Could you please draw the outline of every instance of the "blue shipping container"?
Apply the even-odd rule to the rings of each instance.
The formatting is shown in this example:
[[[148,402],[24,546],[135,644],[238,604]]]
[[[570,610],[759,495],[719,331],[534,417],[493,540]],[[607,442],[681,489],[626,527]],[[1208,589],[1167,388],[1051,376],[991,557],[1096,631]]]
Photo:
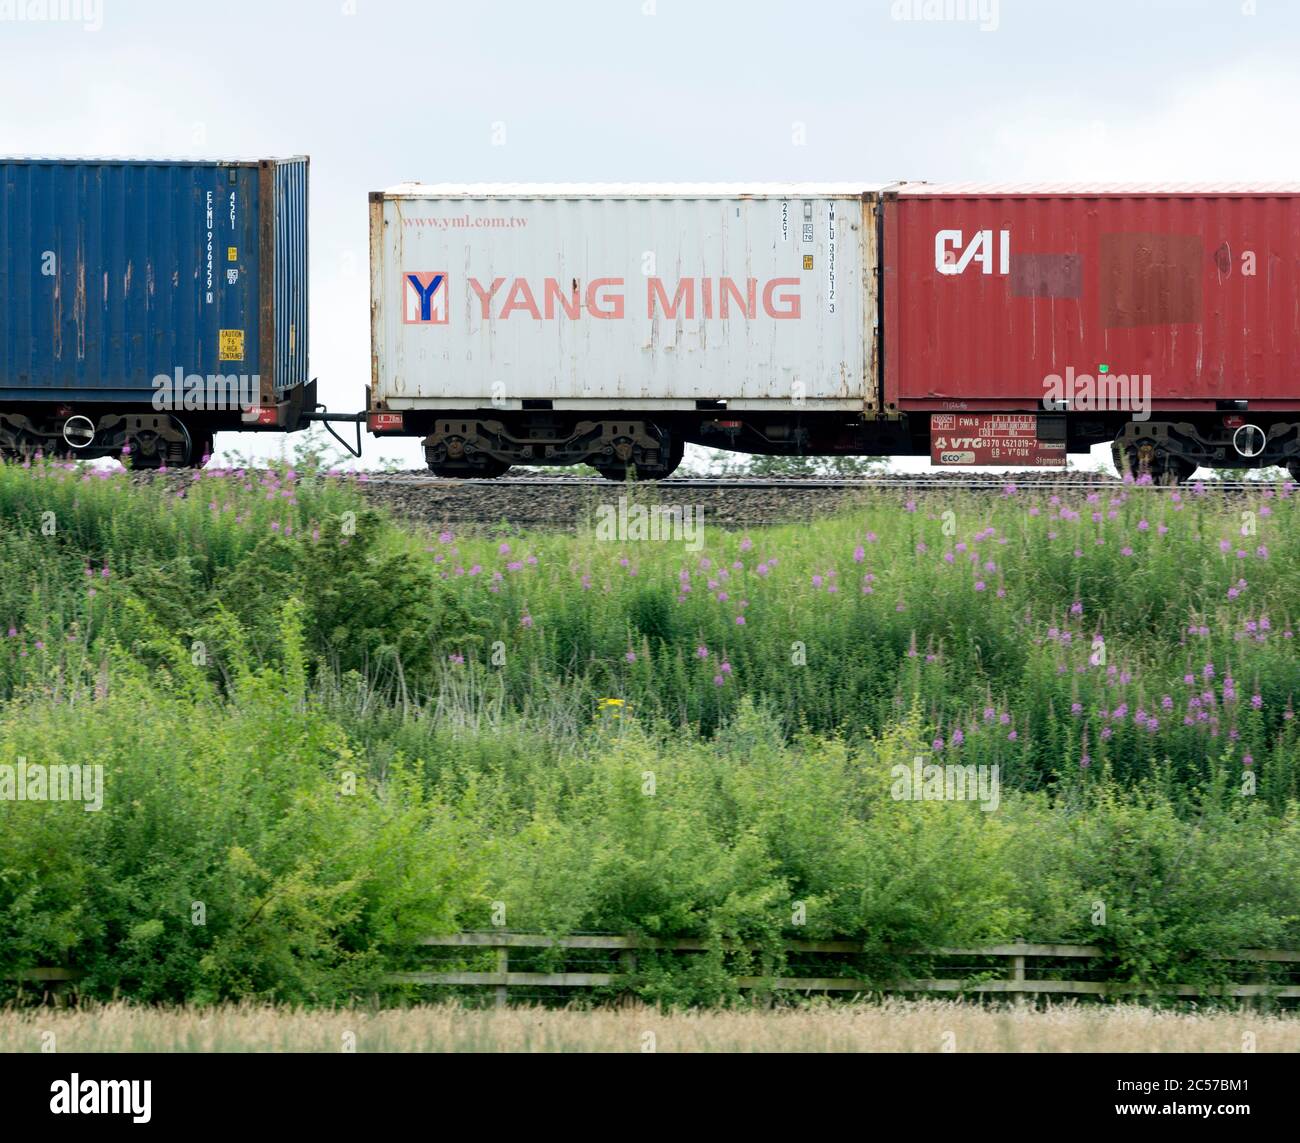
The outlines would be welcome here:
[[[272,407],[308,381],[307,258],[308,159],[298,158],[248,161],[0,159],[0,407],[20,402],[57,402],[77,407],[149,403],[160,375],[256,375],[261,406]]]

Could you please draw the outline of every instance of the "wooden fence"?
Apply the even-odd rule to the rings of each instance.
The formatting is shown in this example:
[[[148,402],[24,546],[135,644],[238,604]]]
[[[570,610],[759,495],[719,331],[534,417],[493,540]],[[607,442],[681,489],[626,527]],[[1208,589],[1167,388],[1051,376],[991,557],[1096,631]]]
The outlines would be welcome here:
[[[763,977],[743,976],[735,980],[738,988],[811,993],[934,993],[1103,996],[1150,995],[1300,999],[1300,966],[1300,952],[1283,950],[1244,950],[1222,959],[1239,965],[1252,980],[1211,989],[1181,984],[1160,988],[1096,979],[1066,979],[1061,973],[1088,969],[1085,963],[1103,960],[1108,953],[1094,945],[1016,943],[919,951],[910,954],[938,964],[945,976],[870,982],[845,975]],[[494,971],[416,971],[389,974],[387,983],[456,986],[493,987],[497,1006],[506,1005],[510,989],[625,989],[635,984],[638,952],[699,953],[712,947],[703,940],[668,940],[599,934],[553,937],[537,934],[488,931],[426,937],[420,945],[447,950],[494,950]],[[617,963],[616,971],[511,971],[511,951],[526,955],[537,950],[559,950],[566,961],[583,952],[597,952]],[[781,944],[789,959],[817,958],[843,961],[862,954],[862,946],[849,941],[786,941]],[[724,950],[758,952],[757,948],[724,944]]]
[[[55,967],[43,967],[20,971],[2,978],[20,985],[37,985],[57,1002],[64,1002],[67,998],[67,990],[80,979],[81,974],[75,970]]]
[[[1198,997],[1300,999],[1300,950],[1243,950],[1220,959],[1231,962],[1248,981],[1207,988],[1188,985],[1153,987],[1104,979],[1077,979],[1085,973],[1104,977],[1106,951],[1094,945],[1013,943],[1000,945],[913,950],[909,955],[926,961],[945,975],[885,981],[865,981],[850,975],[739,976],[734,982],[740,989],[813,993],[932,993],[1083,996],[1163,995],[1190,998]],[[637,983],[638,952],[684,954],[708,952],[713,945],[701,939],[664,940],[607,934],[556,936],[497,930],[425,937],[419,945],[465,955],[494,952],[494,970],[402,971],[385,976],[388,984],[492,987],[497,1006],[506,1006],[512,989],[629,989]],[[782,941],[787,961],[848,970],[864,949],[853,941]],[[81,975],[69,968],[35,968],[9,977],[18,983],[40,985],[62,1000]],[[530,962],[549,950],[567,965],[564,971],[520,971],[518,961]],[[566,962],[585,957],[603,962],[596,970],[570,971]],[[759,947],[723,943],[724,952],[761,953]]]

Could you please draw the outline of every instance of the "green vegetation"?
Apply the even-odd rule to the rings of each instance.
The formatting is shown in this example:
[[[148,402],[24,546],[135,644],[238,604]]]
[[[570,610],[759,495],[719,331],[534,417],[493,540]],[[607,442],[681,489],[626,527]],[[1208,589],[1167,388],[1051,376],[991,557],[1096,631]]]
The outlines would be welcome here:
[[[1100,944],[1111,973],[1148,984],[1222,980],[1215,954],[1243,947],[1300,947],[1300,828],[1293,693],[1300,681],[1293,636],[1300,530],[1290,488],[1262,488],[1248,500],[1129,487],[1063,503],[1024,491],[983,499],[939,491],[913,503],[881,497],[824,524],[705,535],[703,547],[554,535],[424,533],[368,511],[350,484],[315,471],[202,476],[170,487],[52,466],[0,470],[0,766],[103,765],[104,805],[0,800],[0,976],[42,964],[77,967],[91,995],[202,1002],[241,997],[326,1003],[373,990],[421,933],[488,927],[502,906],[509,928],[709,936],[719,949],[678,967],[645,958],[642,996],[689,1003],[735,997],[720,939],[741,936],[768,950],[758,967],[779,968],[781,937],[848,937],[864,942],[863,972],[893,975],[902,949],[1016,938]],[[895,768],[925,761],[1000,766],[1000,804],[894,799]]]

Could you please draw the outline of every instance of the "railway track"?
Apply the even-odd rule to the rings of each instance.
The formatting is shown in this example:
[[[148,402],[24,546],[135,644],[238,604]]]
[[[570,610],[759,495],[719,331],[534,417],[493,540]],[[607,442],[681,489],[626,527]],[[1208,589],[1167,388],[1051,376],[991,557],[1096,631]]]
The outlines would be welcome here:
[[[904,498],[912,496],[967,495],[1002,497],[1011,494],[1035,498],[1055,496],[1079,500],[1091,492],[1111,497],[1123,491],[1163,496],[1178,491],[1172,486],[1123,484],[1118,478],[1102,473],[1047,477],[1038,473],[999,476],[945,473],[941,474],[890,474],[866,477],[775,478],[742,476],[680,477],[634,486],[636,495],[658,503],[702,508],[708,523],[728,527],[799,522],[849,508],[867,498]],[[590,518],[594,509],[629,493],[629,487],[598,477],[531,475],[483,480],[453,480],[416,472],[369,475],[356,486],[369,501],[405,518],[431,524],[507,524],[520,527],[576,528]],[[1210,481],[1182,486],[1184,496],[1240,497],[1275,485],[1249,481]]]
[[[335,473],[349,481],[368,502],[405,519],[435,527],[471,525],[579,529],[598,508],[631,493],[647,502],[703,509],[707,524],[728,527],[801,522],[851,508],[867,499],[903,497],[937,494],[1037,498],[1056,496],[1078,501],[1092,492],[1110,496],[1126,491],[1141,495],[1229,498],[1296,486],[1280,477],[1272,481],[1194,481],[1181,486],[1128,484],[1105,472],[978,474],[959,472],[923,473],[890,473],[861,477],[683,476],[628,486],[596,476],[525,474],[489,479],[447,479],[421,470],[385,473]],[[193,472],[159,473],[132,473],[132,482],[170,481],[181,491],[195,478]]]
[[[1001,493],[1049,489],[1059,491],[1138,489],[1144,491],[1181,491],[1194,494],[1214,492],[1241,493],[1281,485],[1282,480],[1223,481],[1219,480],[1191,481],[1183,485],[1127,484],[1115,477],[1104,474],[1049,479],[1038,475],[1006,477],[971,477],[960,474],[932,476],[892,474],[860,478],[798,477],[790,478],[735,476],[673,478],[642,484],[641,488],[696,490],[760,490],[771,491],[858,490],[871,491],[954,490],[995,491]],[[537,488],[614,490],[623,486],[600,477],[533,476],[486,479],[447,479],[423,473],[367,474],[366,483],[372,486],[393,486],[447,490],[457,488],[486,489]]]

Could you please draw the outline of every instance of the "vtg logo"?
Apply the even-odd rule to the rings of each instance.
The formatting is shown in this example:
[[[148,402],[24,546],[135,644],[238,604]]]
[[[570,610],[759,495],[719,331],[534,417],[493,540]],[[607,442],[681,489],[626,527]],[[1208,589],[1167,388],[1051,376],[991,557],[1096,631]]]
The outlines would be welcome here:
[[[935,237],[935,268],[942,275],[961,275],[972,262],[980,263],[985,275],[994,274],[994,234],[998,234],[998,274],[1004,275],[1009,274],[1010,230],[995,231],[988,229],[974,232],[968,245],[964,244],[964,236],[962,230],[940,230]]]
[[[403,275],[404,291],[404,323],[409,324],[445,324],[449,322],[447,272],[408,272]]]

